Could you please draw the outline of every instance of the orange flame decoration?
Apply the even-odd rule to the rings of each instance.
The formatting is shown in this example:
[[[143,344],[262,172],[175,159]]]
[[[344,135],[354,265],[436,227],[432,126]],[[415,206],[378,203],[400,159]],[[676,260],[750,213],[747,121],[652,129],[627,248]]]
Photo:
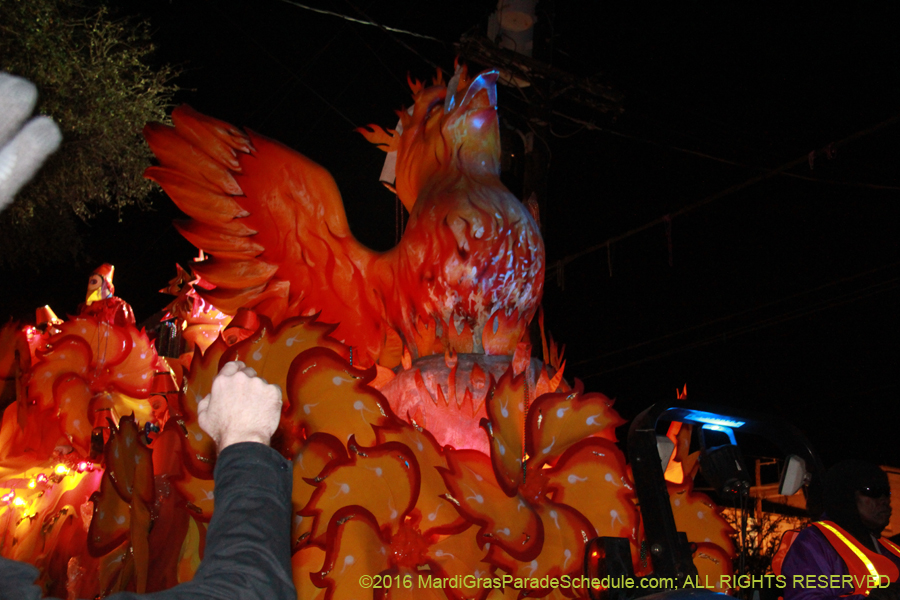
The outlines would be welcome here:
[[[522,339],[537,308],[543,284],[543,247],[533,219],[496,179],[498,145],[493,77],[490,73],[471,78],[461,69],[453,91],[439,80],[431,87],[414,83],[414,108],[401,114],[402,132],[371,128],[366,137],[398,152],[397,192],[412,214],[400,246],[381,255],[363,248],[351,237],[335,185],[323,168],[276,143],[182,108],[173,113],[174,128],[150,125],[145,133],[161,164],[147,171],[193,219],[178,228],[213,257],[192,267],[210,286],[203,286],[181,269],[169,289],[180,296],[170,309],[202,319],[216,311],[238,316],[240,335],[221,335],[192,357],[186,377],[157,358],[142,331],[88,319],[69,320],[52,337],[33,336],[34,362],[3,360],[21,334],[3,333],[0,364],[23,384],[0,424],[0,554],[35,563],[42,571],[40,583],[50,595],[88,597],[120,590],[155,591],[191,578],[199,564],[214,503],[215,446],[197,423],[197,405],[226,361],[241,359],[284,390],[284,409],[272,446],[294,460],[293,571],[300,598],[332,600],[358,594],[359,575],[415,575],[540,578],[580,574],[585,541],[596,535],[621,536],[631,541],[636,571],[648,572],[640,558],[641,526],[629,471],[615,443],[615,427],[622,423],[609,398],[564,382],[562,353],[541,330],[545,362],[534,359]],[[704,573],[730,572],[727,527],[709,501],[686,486],[672,490],[676,522],[697,545]],[[456,600],[519,593],[482,587],[418,590],[414,594]],[[176,377],[177,397],[148,399],[155,373]],[[527,595],[561,598],[564,592],[534,585]],[[162,425],[158,435],[144,432],[146,422]]]

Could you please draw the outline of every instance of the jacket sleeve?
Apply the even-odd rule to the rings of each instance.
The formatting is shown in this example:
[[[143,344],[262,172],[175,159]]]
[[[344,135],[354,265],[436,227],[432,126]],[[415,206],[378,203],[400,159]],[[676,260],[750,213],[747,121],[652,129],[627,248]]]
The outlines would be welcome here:
[[[219,456],[215,470],[215,509],[207,533],[205,555],[193,580],[164,591],[140,595],[127,591],[109,596],[107,600],[297,600],[297,595],[293,584],[290,560],[290,547],[292,470],[289,462],[269,447],[255,443],[240,443],[228,447]],[[0,559],[0,573],[4,581],[0,588],[0,600],[40,599],[40,589],[32,584],[38,573],[32,566]]]
[[[853,587],[832,587],[830,581],[818,578],[822,576],[847,575],[849,571],[844,561],[823,535],[814,527],[808,527],[797,536],[786,556],[781,570],[786,579],[786,587],[783,591],[784,600],[834,600],[841,598],[848,600],[865,600],[863,595],[852,595]]]
[[[42,596],[42,589],[33,583],[40,574],[37,568],[26,563],[0,557],[0,600],[39,600]]]

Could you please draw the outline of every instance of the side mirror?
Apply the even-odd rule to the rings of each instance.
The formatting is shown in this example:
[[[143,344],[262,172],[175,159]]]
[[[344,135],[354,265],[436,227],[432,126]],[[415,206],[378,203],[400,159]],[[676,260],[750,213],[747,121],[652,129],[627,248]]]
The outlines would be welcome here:
[[[675,449],[675,443],[666,436],[658,435],[656,437],[656,444],[663,472],[665,473],[667,467],[670,459]]]
[[[794,454],[788,456],[781,473],[778,491],[779,495],[789,496],[795,494],[803,485],[809,481],[809,474],[807,470],[805,460]]]

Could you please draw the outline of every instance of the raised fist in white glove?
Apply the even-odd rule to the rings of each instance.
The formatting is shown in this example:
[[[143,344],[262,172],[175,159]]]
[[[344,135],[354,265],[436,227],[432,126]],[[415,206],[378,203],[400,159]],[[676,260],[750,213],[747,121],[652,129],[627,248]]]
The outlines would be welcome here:
[[[49,154],[57,149],[61,140],[61,135],[58,127],[49,117],[41,116],[28,120],[34,109],[37,97],[35,86],[25,79],[0,72],[0,211],[11,202],[16,193],[26,182],[30,180]]]
[[[198,421],[201,428],[214,439],[219,453],[230,445],[241,442],[256,442],[268,445],[279,424],[282,404],[282,392],[279,387],[268,383],[257,375],[254,369],[247,367],[242,361],[234,361],[226,364],[220,371],[213,382],[211,392],[198,404]]]

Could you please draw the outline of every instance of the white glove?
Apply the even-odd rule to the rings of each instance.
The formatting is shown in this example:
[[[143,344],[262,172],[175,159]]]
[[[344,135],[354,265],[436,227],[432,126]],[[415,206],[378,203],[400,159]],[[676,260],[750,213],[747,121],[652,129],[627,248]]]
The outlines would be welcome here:
[[[34,85],[24,79],[0,72],[0,211],[10,204],[18,190],[31,179],[47,157],[59,147],[62,137],[58,127],[50,118],[43,116],[37,117],[25,123],[33,111],[37,97],[37,91]]]
[[[235,361],[225,364],[213,381],[211,392],[198,404],[198,421],[201,428],[214,439],[219,453],[230,445],[242,442],[256,442],[268,445],[279,424],[282,404],[282,392],[279,387],[268,383],[257,375],[254,369],[247,367],[242,361]]]

